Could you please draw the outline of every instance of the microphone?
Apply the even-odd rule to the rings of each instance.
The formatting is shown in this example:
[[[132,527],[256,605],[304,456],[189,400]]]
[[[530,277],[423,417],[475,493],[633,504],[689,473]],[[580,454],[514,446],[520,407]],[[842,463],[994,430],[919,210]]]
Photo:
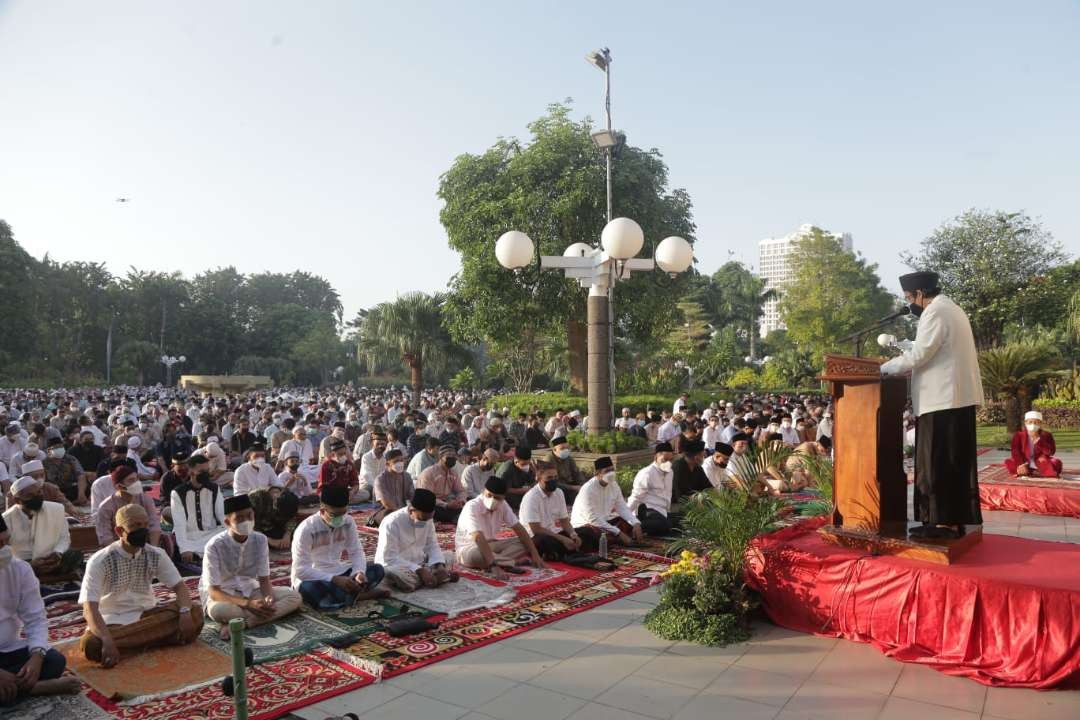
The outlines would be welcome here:
[[[882,324],[904,316],[911,314],[911,310],[908,305],[904,305],[900,310],[877,321],[878,324]]]

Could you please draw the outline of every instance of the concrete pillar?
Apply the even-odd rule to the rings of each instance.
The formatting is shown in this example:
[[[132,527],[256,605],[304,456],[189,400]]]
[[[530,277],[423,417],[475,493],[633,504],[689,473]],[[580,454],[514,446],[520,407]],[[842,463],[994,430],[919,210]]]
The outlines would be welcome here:
[[[588,423],[590,435],[608,432],[612,427],[610,385],[610,326],[609,303],[606,288],[592,287],[587,302],[587,314],[588,332],[587,341],[588,363]]]

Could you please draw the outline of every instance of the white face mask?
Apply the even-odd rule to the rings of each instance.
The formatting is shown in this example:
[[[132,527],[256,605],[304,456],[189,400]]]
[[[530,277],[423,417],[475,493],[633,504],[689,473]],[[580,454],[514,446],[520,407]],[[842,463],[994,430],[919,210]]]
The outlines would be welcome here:
[[[265,458],[260,456],[256,456],[251,459],[251,464],[257,468],[262,466],[265,462]]]
[[[608,472],[600,477],[600,481],[601,485],[606,486],[612,482],[614,482],[616,478],[616,474],[613,472]]]
[[[133,483],[125,486],[125,491],[129,494],[133,496],[142,495],[143,490],[141,482],[137,481]]]
[[[344,438],[345,434],[345,430],[342,428],[335,428],[333,432],[333,437],[338,438]]]
[[[1033,432],[1038,431],[1041,427],[1041,425],[1034,423],[1026,423],[1026,427],[1029,432]]]
[[[10,545],[6,545],[2,548],[0,548],[0,569],[8,568],[13,558],[13,551]]]
[[[571,454],[571,450],[567,448],[558,451],[557,454],[560,459],[566,459],[570,458]]]
[[[234,529],[237,534],[243,536],[249,536],[254,530],[254,520],[246,520],[236,524]]]
[[[781,422],[781,426],[786,429],[791,427],[791,422],[786,420]]]
[[[394,472],[398,473],[402,473],[405,469],[405,464],[402,462],[395,462],[392,467]]]
[[[347,455],[334,455],[334,461],[340,465],[346,464],[347,460]]]
[[[665,462],[661,463],[660,462],[659,467],[663,472],[667,473],[672,471],[672,464],[669,460]]]
[[[484,495],[486,496],[482,496],[482,502],[486,509],[490,511],[494,509],[498,501],[495,497]]]
[[[55,458],[59,459],[65,457],[65,449],[61,447],[59,448],[54,448],[49,451],[50,455]]]

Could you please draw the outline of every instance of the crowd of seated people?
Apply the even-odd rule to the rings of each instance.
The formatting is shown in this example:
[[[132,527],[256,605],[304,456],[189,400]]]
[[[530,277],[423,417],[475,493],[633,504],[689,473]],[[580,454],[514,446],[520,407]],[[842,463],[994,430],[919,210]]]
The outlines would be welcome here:
[[[516,413],[485,405],[487,396],[431,390],[416,405],[407,391],[342,388],[212,396],[157,387],[75,391],[0,391],[0,483],[6,507],[0,519],[0,704],[35,694],[76,691],[79,685],[63,675],[65,658],[47,645],[41,585],[77,582],[86,628],[79,646],[85,657],[109,669],[149,647],[193,642],[208,619],[227,637],[229,620],[241,617],[249,627],[278,620],[306,604],[316,610],[334,610],[358,601],[457,582],[459,566],[501,578],[581,553],[597,553],[605,536],[609,544],[630,546],[675,533],[686,495],[729,485],[729,465],[756,443],[780,442],[804,452],[821,452],[832,432],[826,403],[810,398],[745,398],[735,403],[714,403],[700,413],[683,398],[656,412],[623,410],[615,431],[640,437],[654,454],[624,496],[610,458],[600,457],[586,473],[572,456],[567,434],[589,426],[579,411]],[[365,557],[350,506],[372,502],[366,523],[379,529],[375,557]],[[1029,473],[1046,473],[1053,440],[1029,434],[1034,451],[1021,444]],[[275,552],[292,556],[288,587],[271,585],[270,557]],[[89,555],[72,546],[72,525],[92,527],[98,548]],[[454,553],[439,548],[435,522],[456,525]],[[190,592],[183,577],[199,575],[197,592]],[[171,590],[167,598],[153,592],[155,582]]]

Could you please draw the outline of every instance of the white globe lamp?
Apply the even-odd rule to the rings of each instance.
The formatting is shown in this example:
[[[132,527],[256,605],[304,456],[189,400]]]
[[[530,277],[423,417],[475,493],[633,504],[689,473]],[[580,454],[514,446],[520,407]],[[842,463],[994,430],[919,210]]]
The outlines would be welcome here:
[[[662,270],[672,275],[684,272],[689,268],[693,260],[693,250],[689,242],[679,236],[671,236],[661,241],[655,251],[655,262]]]
[[[496,243],[495,253],[498,261],[504,268],[512,270],[528,266],[534,257],[534,246],[532,241],[525,233],[518,231],[508,231],[500,236]]]
[[[604,228],[601,235],[601,245],[608,255],[618,261],[623,261],[633,258],[642,248],[644,244],[644,234],[640,226],[630,218],[614,218]]]
[[[578,257],[580,258],[587,257],[593,248],[588,244],[581,242],[576,242],[567,247],[563,254],[564,257]]]
[[[186,357],[183,355],[181,355],[178,359],[180,363],[186,362]]]

